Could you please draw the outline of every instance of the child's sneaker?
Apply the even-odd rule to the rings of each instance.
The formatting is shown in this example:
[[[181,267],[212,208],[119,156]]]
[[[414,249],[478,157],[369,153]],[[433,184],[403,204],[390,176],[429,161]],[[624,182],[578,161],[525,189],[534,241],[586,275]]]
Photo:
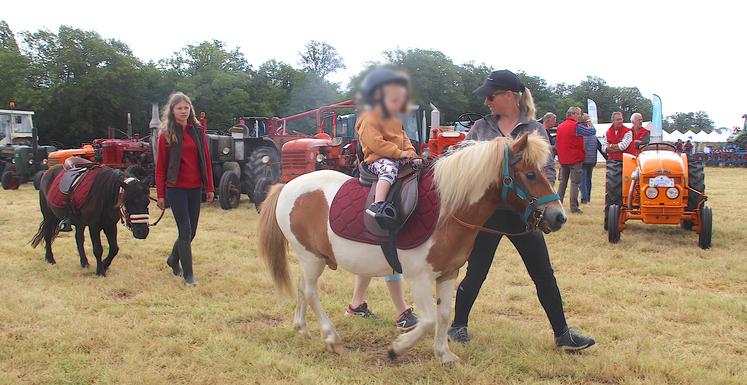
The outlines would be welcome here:
[[[409,331],[415,328],[418,323],[418,319],[414,312],[413,313],[413,308],[409,308],[399,315],[399,316],[396,320],[396,326],[398,330],[405,332]]]
[[[378,318],[368,307],[366,302],[364,302],[354,309],[349,303],[346,310],[346,316],[359,316],[359,317],[376,319]]]

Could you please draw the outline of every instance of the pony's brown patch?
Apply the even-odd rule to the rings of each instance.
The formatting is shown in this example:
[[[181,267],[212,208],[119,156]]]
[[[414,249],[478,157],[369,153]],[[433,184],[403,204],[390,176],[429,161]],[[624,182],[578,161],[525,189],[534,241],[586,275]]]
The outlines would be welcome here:
[[[434,242],[429,250],[426,260],[432,267],[434,271],[442,273],[439,278],[446,279],[457,272],[466,262],[479,232],[468,228],[458,223],[451,218],[444,218],[441,227],[434,235]],[[460,219],[476,224],[483,225],[495,210],[498,204],[496,188],[494,184],[488,189],[480,200],[459,213]]]
[[[291,231],[299,242],[308,251],[326,260],[326,262],[330,269],[335,270],[337,265],[327,231],[327,224],[329,212],[329,205],[323,191],[319,190],[315,190],[301,195],[297,198],[290,213],[290,225]]]

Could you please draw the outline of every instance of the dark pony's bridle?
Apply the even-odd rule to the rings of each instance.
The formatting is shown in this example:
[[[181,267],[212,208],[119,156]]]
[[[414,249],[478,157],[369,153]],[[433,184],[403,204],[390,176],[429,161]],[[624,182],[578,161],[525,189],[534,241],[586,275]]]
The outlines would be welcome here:
[[[466,222],[452,215],[453,219],[462,226],[475,230],[491,234],[513,236],[524,235],[535,231],[544,217],[545,209],[543,205],[560,199],[559,195],[555,193],[540,197],[535,197],[526,192],[525,188],[521,183],[520,179],[515,178],[511,172],[516,164],[524,158],[521,156],[512,157],[510,146],[506,145],[504,148],[503,171],[503,177],[500,183],[501,197],[504,206],[507,201],[510,190],[521,200],[528,204],[521,218],[526,227],[525,231],[517,233],[510,233]]]
[[[165,211],[163,208],[158,218],[153,224],[149,223],[150,218],[148,213],[134,214],[129,213],[124,202],[124,186],[119,186],[118,205],[121,223],[125,225],[126,228],[132,231],[133,224],[146,224],[150,227],[156,226],[164,216]],[[123,182],[125,186],[135,181],[139,181],[139,179],[132,177],[128,177]],[[157,201],[156,199],[152,198],[149,193],[148,198],[152,201]]]

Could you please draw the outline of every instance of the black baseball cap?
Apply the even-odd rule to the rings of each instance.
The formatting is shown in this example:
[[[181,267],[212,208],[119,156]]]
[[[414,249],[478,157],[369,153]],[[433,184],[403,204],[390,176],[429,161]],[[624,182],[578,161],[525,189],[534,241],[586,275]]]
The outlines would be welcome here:
[[[500,90],[504,90],[516,92],[523,92],[525,87],[516,74],[508,70],[501,70],[492,72],[482,85],[472,92],[474,95],[487,97]]]

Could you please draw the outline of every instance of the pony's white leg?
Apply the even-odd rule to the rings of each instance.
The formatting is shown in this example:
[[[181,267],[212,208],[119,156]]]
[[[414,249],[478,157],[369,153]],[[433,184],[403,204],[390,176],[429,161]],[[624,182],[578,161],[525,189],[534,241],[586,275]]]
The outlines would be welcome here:
[[[422,337],[424,333],[432,333],[435,323],[435,310],[433,302],[432,287],[432,278],[430,273],[421,273],[417,275],[409,277],[405,275],[407,281],[411,289],[414,300],[419,314],[419,318],[417,326],[412,330],[399,336],[393,343],[388,352],[389,359],[394,359],[408,350]]]
[[[316,315],[320,323],[321,334],[326,346],[327,350],[340,354],[344,350],[340,339],[335,330],[334,326],[323,308],[319,298],[318,287],[317,282],[326,265],[322,259],[309,254],[301,258],[305,300]]]
[[[451,308],[453,291],[457,274],[453,274],[453,276],[445,279],[437,280],[436,290],[437,292],[437,314],[434,341],[434,349],[436,356],[440,359],[443,364],[448,364],[459,361],[459,357],[451,352],[448,345],[448,338],[447,334],[451,312]]]
[[[310,337],[310,335],[306,323],[306,311],[308,307],[304,292],[305,290],[305,281],[301,273],[297,289],[298,293],[298,297],[293,324],[294,330],[298,331],[302,336],[306,337]]]

